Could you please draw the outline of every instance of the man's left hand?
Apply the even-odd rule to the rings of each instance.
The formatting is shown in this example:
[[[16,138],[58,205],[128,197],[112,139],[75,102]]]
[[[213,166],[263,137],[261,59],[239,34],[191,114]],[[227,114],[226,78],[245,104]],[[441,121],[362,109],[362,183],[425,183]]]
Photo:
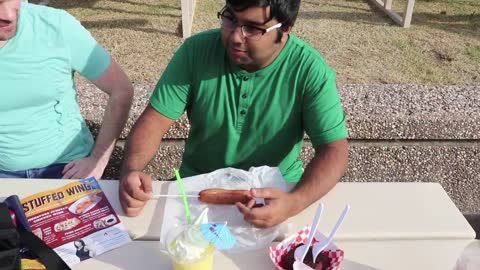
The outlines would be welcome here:
[[[64,168],[62,172],[63,176],[62,179],[83,179],[88,178],[93,176],[98,180],[100,179],[104,171],[106,164],[91,156],[89,157],[83,158],[75,160],[67,164]]]
[[[262,228],[266,228],[274,226],[284,221],[293,215],[296,205],[296,201],[291,193],[287,193],[275,188],[259,188],[255,189],[251,189],[252,197],[257,198],[264,198],[265,205],[257,208],[255,204],[255,199],[253,199],[246,204],[238,203],[236,205],[240,212],[244,215],[244,219],[255,226]]]

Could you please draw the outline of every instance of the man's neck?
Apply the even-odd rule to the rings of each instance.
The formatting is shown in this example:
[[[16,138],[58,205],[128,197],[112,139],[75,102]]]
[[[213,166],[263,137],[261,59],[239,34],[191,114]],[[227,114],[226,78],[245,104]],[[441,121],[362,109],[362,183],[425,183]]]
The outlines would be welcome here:
[[[5,46],[8,41],[0,41],[0,49]]]

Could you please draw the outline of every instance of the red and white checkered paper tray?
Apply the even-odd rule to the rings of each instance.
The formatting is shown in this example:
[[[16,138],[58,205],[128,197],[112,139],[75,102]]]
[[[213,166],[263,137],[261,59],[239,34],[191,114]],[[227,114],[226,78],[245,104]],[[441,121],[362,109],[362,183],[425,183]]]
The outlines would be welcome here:
[[[295,234],[287,238],[283,241],[275,246],[271,246],[269,249],[269,255],[272,261],[275,265],[278,270],[284,270],[280,264],[282,260],[292,248],[302,243],[306,244],[310,230],[310,226],[307,226]],[[337,270],[340,264],[344,257],[344,251],[340,249],[334,244],[330,243],[324,251],[322,251],[322,254],[326,254],[331,260],[331,264],[326,270]],[[317,231],[313,239],[312,244],[326,239],[326,237],[321,233]]]

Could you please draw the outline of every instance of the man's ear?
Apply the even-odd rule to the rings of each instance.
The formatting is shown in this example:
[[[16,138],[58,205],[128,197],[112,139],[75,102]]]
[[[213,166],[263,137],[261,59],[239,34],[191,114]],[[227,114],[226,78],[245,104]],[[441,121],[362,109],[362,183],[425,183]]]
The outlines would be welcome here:
[[[290,32],[292,28],[292,26],[283,26],[279,28],[281,29],[280,30],[282,34],[282,35],[281,39],[283,40],[284,43],[287,39],[288,35]]]
[[[279,28],[281,29],[281,31],[287,34],[291,31],[292,27],[293,26],[283,26]]]

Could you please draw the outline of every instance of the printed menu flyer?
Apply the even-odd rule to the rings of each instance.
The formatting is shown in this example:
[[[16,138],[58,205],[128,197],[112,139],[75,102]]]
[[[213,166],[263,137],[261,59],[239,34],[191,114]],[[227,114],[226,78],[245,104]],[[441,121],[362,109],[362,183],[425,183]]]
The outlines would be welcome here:
[[[50,247],[71,267],[80,262],[131,242],[131,238],[111,206],[95,177],[70,183],[57,189],[42,192],[32,195],[21,200],[21,205],[33,233],[41,239]]]

